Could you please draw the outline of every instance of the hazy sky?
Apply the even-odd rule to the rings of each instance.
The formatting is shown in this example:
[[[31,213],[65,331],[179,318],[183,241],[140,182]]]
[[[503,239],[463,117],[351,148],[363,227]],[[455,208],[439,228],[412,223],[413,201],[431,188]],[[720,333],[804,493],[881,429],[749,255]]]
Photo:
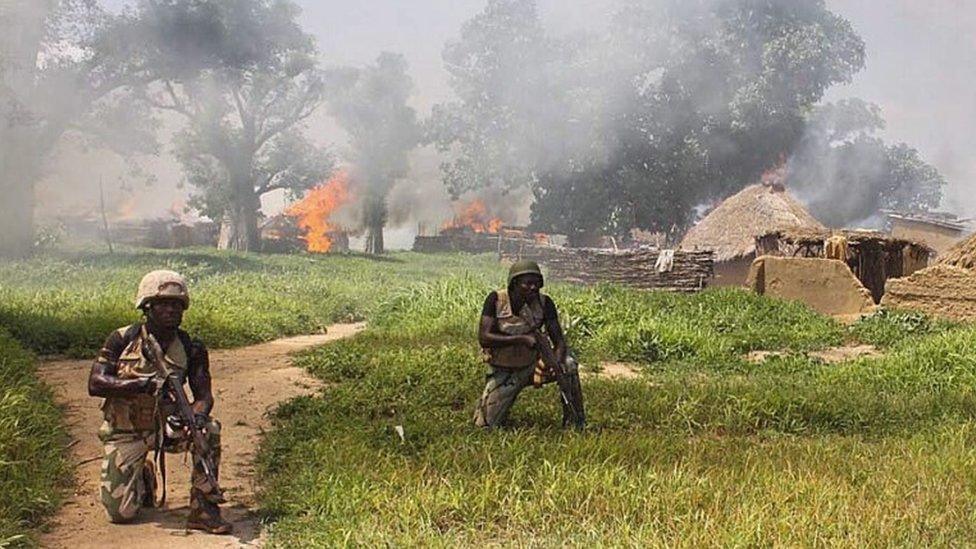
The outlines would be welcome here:
[[[965,216],[976,216],[976,107],[976,3],[972,0],[827,0],[829,8],[851,21],[868,46],[867,68],[849,85],[830,90],[830,100],[854,95],[881,105],[889,126],[883,135],[891,141],[904,141],[918,149],[951,180],[945,207]],[[402,52],[408,58],[418,91],[417,107],[425,111],[430,104],[447,98],[446,76],[441,66],[440,54],[445,42],[458,34],[461,23],[482,9],[486,1],[480,0],[295,0],[304,8],[303,23],[318,39],[325,64],[362,64],[372,60],[383,50]],[[558,32],[604,21],[609,0],[538,0],[547,27]],[[106,0],[107,5],[120,6],[125,0]]]

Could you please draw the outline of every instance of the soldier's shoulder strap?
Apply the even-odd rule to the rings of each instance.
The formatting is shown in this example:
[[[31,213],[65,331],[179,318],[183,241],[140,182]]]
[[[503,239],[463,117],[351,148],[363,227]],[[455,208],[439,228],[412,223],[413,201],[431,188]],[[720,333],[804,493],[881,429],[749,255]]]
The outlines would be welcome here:
[[[124,342],[127,347],[130,344],[134,341],[139,337],[142,331],[143,327],[143,323],[135,323],[127,327],[120,330]]]
[[[507,318],[513,316],[514,313],[512,309],[511,299],[507,289],[496,290],[497,297],[496,308],[496,318]]]

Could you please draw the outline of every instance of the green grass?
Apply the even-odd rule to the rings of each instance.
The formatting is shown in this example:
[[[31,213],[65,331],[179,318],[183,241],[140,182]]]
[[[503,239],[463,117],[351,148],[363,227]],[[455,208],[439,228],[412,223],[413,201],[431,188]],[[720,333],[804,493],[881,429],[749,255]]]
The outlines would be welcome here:
[[[0,263],[0,545],[34,543],[34,528],[55,508],[70,471],[65,467],[60,413],[47,390],[36,380],[33,357],[24,347],[40,354],[64,354],[91,359],[110,331],[140,319],[132,304],[139,280],[147,271],[164,268],[180,271],[190,280],[192,301],[184,327],[213,348],[230,347],[291,335],[317,332],[334,322],[366,318],[402,285],[440,278],[450,273],[470,272],[472,277],[502,277],[502,268],[486,257],[437,256],[427,257],[409,253],[395,254],[379,260],[352,254],[326,257],[248,255],[202,250],[167,252],[132,250],[111,255],[88,251],[49,252],[27,260]]]
[[[802,306],[724,288],[691,296],[640,292],[609,286],[585,288],[554,284],[545,289],[555,298],[572,345],[590,374],[605,360],[633,362],[642,371],[639,380],[609,380],[590,375],[583,381],[591,428],[581,436],[559,430],[559,408],[553,387],[526,390],[515,407],[510,429],[486,434],[470,426],[473,406],[482,389],[484,368],[476,341],[477,316],[486,293],[499,285],[505,271],[489,257],[395,254],[381,262],[356,255],[323,257],[243,255],[202,250],[156,252],[133,250],[110,255],[90,252],[56,252],[0,266],[0,540],[29,545],[32,531],[55,506],[66,471],[61,448],[63,432],[48,392],[35,381],[33,352],[91,357],[109,331],[139,318],[131,303],[139,278],[150,269],[171,268],[188,275],[194,300],[185,327],[213,347],[227,347],[319,330],[335,321],[369,319],[371,329],[355,338],[302,354],[297,362],[331,385],[322,398],[302,398],[282,406],[258,457],[263,510],[270,520],[273,546],[670,545],[964,545],[976,536],[976,451],[976,328],[935,321],[910,313],[883,313],[845,327]],[[885,350],[883,357],[828,365],[805,354],[846,342],[872,343]],[[743,355],[757,350],[782,352],[759,365],[746,361]]]
[[[138,282],[147,271],[163,268],[179,271],[189,279],[192,302],[184,327],[213,348],[233,347],[283,336],[317,332],[335,321],[359,320],[369,315],[389,293],[405,284],[467,270],[482,275],[501,276],[501,268],[487,257],[431,256],[403,253],[377,260],[358,255],[320,256],[298,255],[246,255],[202,249],[175,252],[133,251],[116,253],[62,252],[0,265],[0,326],[6,326],[17,339],[36,353],[92,356],[110,331],[140,319],[132,304]]]
[[[62,453],[66,437],[60,421],[60,413],[53,403],[50,392],[36,380],[34,357],[24,349],[8,334],[0,328],[0,546],[31,545],[33,541],[29,534],[47,514],[53,511],[60,502],[60,491],[67,469]]]
[[[695,296],[648,294],[613,288],[550,287],[584,360],[627,359],[642,363],[643,378],[624,382],[592,377],[583,380],[591,427],[584,435],[561,432],[554,388],[527,389],[515,407],[510,430],[486,434],[470,426],[471,412],[484,383],[474,332],[477,311],[487,288],[477,280],[461,277],[405,290],[377,311],[367,334],[301,355],[300,364],[332,385],[323,398],[298,400],[282,408],[259,457],[265,511],[274,522],[272,542],[278,546],[390,545],[425,546],[516,545],[520,546],[599,545],[937,545],[967,543],[976,532],[972,443],[976,434],[976,330],[932,324],[909,345],[891,345],[887,356],[828,366],[802,353],[892,329],[877,319],[850,331],[801,307],[732,290],[709,291]],[[786,355],[756,366],[741,359],[750,350],[786,350]],[[404,428],[403,443],[394,427]]]

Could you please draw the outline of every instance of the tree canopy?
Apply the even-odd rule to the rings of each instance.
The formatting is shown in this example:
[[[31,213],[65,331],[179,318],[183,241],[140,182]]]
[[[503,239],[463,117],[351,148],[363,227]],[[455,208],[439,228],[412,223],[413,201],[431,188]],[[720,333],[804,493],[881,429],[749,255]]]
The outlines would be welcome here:
[[[546,35],[531,0],[492,0],[483,12],[465,24],[458,40],[447,45],[444,57],[458,101],[436,107],[430,126],[432,139],[454,159],[443,167],[445,183],[453,194],[482,185],[531,186],[535,197],[532,221],[538,229],[568,233],[587,229],[626,235],[632,227],[680,234],[692,221],[695,206],[739,189],[785,158],[804,134],[806,112],[821,99],[828,86],[849,80],[864,64],[864,45],[847,21],[829,11],[823,1],[774,0],[620,1],[610,31],[597,35],[556,38]]]
[[[124,155],[155,152],[156,148],[155,126],[147,110],[131,99],[134,89],[145,83],[144,76],[127,63],[125,38],[130,32],[129,21],[101,10],[96,2],[88,0],[48,0],[33,2],[11,2],[0,7],[0,23],[7,30],[0,39],[0,157],[0,193],[5,198],[0,203],[0,255],[23,255],[30,252],[34,238],[34,188],[44,175],[53,154],[66,137],[94,146],[105,147]]]
[[[878,106],[856,99],[851,99],[817,106],[810,115],[806,133],[798,145],[789,165],[788,184],[805,198],[811,211],[817,218],[831,226],[876,226],[880,224],[879,212],[883,209],[916,212],[928,211],[939,206],[946,181],[934,167],[924,161],[918,151],[905,144],[888,145],[874,134],[885,126]],[[840,195],[846,196],[842,202],[835,199]]]
[[[260,241],[257,229],[261,195],[279,189],[296,193],[318,184],[332,172],[332,155],[305,137],[303,123],[320,106],[324,88],[313,39],[297,24],[298,6],[287,0],[218,0],[207,2],[188,0],[145,1],[132,16],[139,22],[132,28],[143,37],[131,63],[144,68],[153,84],[144,89],[143,99],[156,109],[178,114],[185,123],[175,137],[175,152],[184,169],[187,181],[196,189],[193,204],[212,219],[223,220],[221,246],[241,250],[255,249]]]

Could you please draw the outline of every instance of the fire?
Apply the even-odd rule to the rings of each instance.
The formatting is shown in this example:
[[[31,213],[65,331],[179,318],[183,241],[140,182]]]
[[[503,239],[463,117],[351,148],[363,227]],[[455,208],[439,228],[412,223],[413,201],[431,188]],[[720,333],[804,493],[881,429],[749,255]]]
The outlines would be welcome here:
[[[118,210],[115,216],[114,216],[116,220],[126,221],[134,219],[136,216],[136,211],[138,203],[137,198],[133,195],[128,195],[123,198],[118,207]]]
[[[784,187],[788,173],[788,164],[785,157],[781,157],[779,164],[767,170],[761,175],[760,180],[761,184],[767,187],[780,188]]]
[[[307,250],[316,253],[325,253],[329,251],[334,243],[328,235],[340,228],[329,221],[329,217],[340,207],[350,201],[348,174],[344,172],[340,172],[325,184],[320,185],[309,191],[303,200],[290,207],[285,213],[289,216],[297,218],[297,224],[305,232],[302,238],[306,243]]]
[[[504,223],[500,218],[490,216],[486,204],[479,198],[468,203],[455,206],[456,215],[452,221],[446,223],[442,226],[442,230],[446,230],[467,228],[477,233],[483,233],[496,234],[500,232]]]

